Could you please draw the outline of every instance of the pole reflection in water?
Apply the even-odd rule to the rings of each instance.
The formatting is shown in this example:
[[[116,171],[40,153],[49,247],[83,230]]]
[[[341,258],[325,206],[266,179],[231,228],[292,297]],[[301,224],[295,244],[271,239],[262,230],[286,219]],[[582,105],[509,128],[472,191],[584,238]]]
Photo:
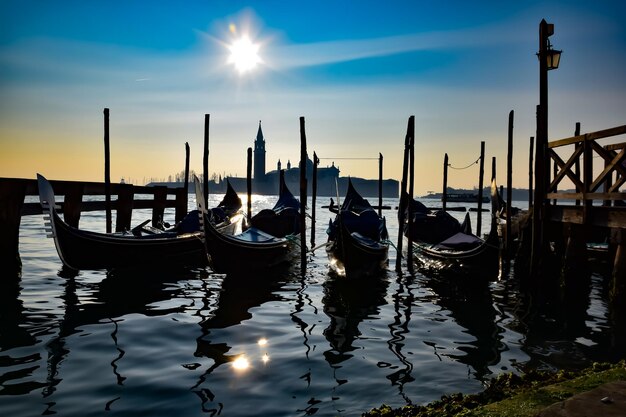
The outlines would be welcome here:
[[[411,290],[411,286],[414,282],[414,275],[409,275],[405,276],[398,274],[396,279],[397,291],[393,294],[394,320],[389,326],[390,334],[390,338],[388,341],[389,350],[398,358],[403,367],[389,375],[387,377],[394,385],[398,386],[399,392],[409,406],[412,402],[404,392],[404,385],[415,380],[411,374],[413,370],[413,365],[402,351],[405,346],[406,335],[409,333],[409,324],[411,320],[411,314],[412,308],[415,298]]]
[[[332,348],[324,352],[324,357],[333,370],[334,378],[338,385],[344,384],[346,380],[337,378],[336,373],[341,367],[343,362],[353,358],[351,352],[358,348],[354,346],[354,341],[360,337],[359,325],[364,319],[376,317],[379,311],[379,307],[386,303],[385,297],[387,292],[388,283],[386,273],[382,271],[381,276],[358,280],[347,279],[330,274],[324,285],[324,296],[322,300],[324,307],[324,312],[330,319],[330,323],[323,333]]]
[[[437,296],[435,303],[447,311],[457,324],[465,329],[463,333],[471,336],[474,340],[460,339],[452,341],[463,355],[447,353],[443,355],[465,364],[472,368],[475,377],[479,380],[484,380],[492,373],[489,367],[498,364],[501,359],[501,352],[507,348],[501,341],[499,334],[504,331],[496,325],[497,312],[494,307],[489,284],[479,277],[466,276],[461,280],[442,279],[438,277],[432,277],[424,279],[424,284],[434,292]]]

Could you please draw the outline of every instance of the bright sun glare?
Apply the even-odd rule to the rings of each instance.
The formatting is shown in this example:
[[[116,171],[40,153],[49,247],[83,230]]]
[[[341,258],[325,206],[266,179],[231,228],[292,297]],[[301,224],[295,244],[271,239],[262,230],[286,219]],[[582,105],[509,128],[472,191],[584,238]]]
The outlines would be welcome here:
[[[233,64],[240,74],[247,72],[255,68],[257,64],[261,62],[260,58],[258,54],[259,49],[259,45],[252,42],[249,37],[245,35],[232,43],[229,47],[230,52],[229,63]]]

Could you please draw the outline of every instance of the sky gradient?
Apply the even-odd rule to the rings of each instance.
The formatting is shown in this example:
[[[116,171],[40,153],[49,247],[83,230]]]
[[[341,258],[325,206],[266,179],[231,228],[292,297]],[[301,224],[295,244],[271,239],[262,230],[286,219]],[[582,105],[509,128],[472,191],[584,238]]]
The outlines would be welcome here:
[[[384,177],[400,179],[402,151],[408,116],[416,115],[416,193],[441,190],[443,157],[447,151],[452,166],[463,167],[478,159],[481,139],[486,142],[486,175],[490,174],[491,156],[497,157],[499,183],[505,184],[508,112],[515,110],[513,187],[527,188],[529,136],[535,136],[535,108],[538,101],[538,27],[542,17],[555,25],[554,48],[564,50],[559,70],[549,72],[549,133],[551,140],[572,136],[577,121],[585,132],[626,124],[626,1],[427,2],[423,1],[295,2],[275,1],[95,2],[73,1],[53,2],[1,0],[0,5],[0,177],[34,178],[37,172],[53,179],[103,181],[103,108],[111,108],[111,179],[142,183],[144,178],[164,178],[184,169],[184,142],[191,144],[191,168],[201,172],[204,114],[211,114],[209,172],[244,176],[246,148],[252,146],[261,119],[266,141],[268,169],[275,169],[277,160],[296,164],[299,157],[299,116],[305,116],[309,155],[316,151],[323,167],[335,161],[344,176],[377,177],[376,160],[341,160],[348,157],[376,158],[381,151],[385,159]],[[244,33],[259,44],[260,65],[252,71],[240,75],[228,61],[228,46]],[[449,172],[449,186],[472,188],[478,184],[478,164],[469,169]]]

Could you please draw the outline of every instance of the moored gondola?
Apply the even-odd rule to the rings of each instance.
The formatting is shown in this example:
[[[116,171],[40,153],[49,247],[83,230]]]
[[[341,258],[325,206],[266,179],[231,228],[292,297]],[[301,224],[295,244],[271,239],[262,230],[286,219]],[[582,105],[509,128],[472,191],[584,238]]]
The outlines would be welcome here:
[[[287,186],[281,174],[279,188],[279,198],[273,208],[262,210],[251,218],[250,222],[252,226],[264,232],[276,237],[297,236],[300,232],[300,202],[296,199]]]
[[[389,246],[387,229],[384,217],[380,217],[372,207],[369,202],[358,193],[349,179],[347,192],[344,201],[338,209],[331,205],[330,210],[337,214],[335,220],[330,222],[326,249],[330,259],[331,267],[338,275],[344,275],[349,278],[358,278],[378,275],[386,266],[388,262],[388,252]]]
[[[213,214],[205,208],[203,192],[198,179],[195,177],[196,198],[200,214],[200,219],[205,235],[206,249],[210,258],[210,264],[214,271],[220,273],[228,273],[252,271],[267,269],[285,263],[289,258],[292,244],[290,240],[284,237],[273,236],[255,227],[251,227],[241,233],[233,235],[227,235],[217,230],[211,220]]]
[[[491,223],[489,233],[484,239],[471,233],[467,226],[469,224],[468,213],[464,225],[447,213],[441,211],[437,212],[431,212],[416,201],[411,201],[411,208],[412,221],[410,230],[406,222],[404,226],[404,233],[407,237],[410,231],[413,245],[412,251],[419,266],[424,269],[465,274],[469,273],[473,275],[479,274],[484,277],[493,278],[497,276],[499,270],[500,246],[497,227],[496,210],[492,207]],[[491,187],[493,207],[497,201],[497,188],[494,180]]]
[[[37,174],[40,200],[44,211],[48,236],[53,238],[59,257],[65,266],[73,270],[139,268],[202,267],[207,265],[208,259],[203,240],[204,232],[200,230],[189,233],[175,231],[171,232],[145,234],[138,232],[99,233],[76,228],[69,225],[60,218],[52,186],[42,175]]]

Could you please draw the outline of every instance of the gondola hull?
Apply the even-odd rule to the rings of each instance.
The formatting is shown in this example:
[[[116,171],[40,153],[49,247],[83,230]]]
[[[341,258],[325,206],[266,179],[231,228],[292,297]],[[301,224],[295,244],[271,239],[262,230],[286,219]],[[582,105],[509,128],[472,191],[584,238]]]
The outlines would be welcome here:
[[[417,213],[411,226],[413,246],[412,250],[416,261],[422,269],[461,275],[481,276],[490,279],[496,278],[500,270],[500,242],[495,214],[495,204],[492,208],[492,216],[490,231],[488,237],[483,240],[469,233],[464,233],[462,225],[451,226],[450,221],[455,219],[444,213],[440,213],[434,217]],[[492,205],[497,199],[497,188],[494,179],[491,186],[492,190]],[[441,235],[443,239],[435,242],[430,238]],[[425,225],[427,219],[433,223],[422,229],[419,228]],[[404,230],[405,235],[409,233],[409,228],[407,224]],[[433,232],[442,232],[438,234]]]
[[[493,278],[497,277],[500,267],[500,257],[499,240],[497,232],[494,228],[490,233],[487,239],[475,248],[464,250],[454,250],[442,248],[429,243],[419,242],[413,242],[413,252],[416,262],[424,269],[433,270],[441,272],[449,272],[459,275],[470,275],[474,276],[481,275],[487,278]]]
[[[60,258],[65,266],[73,270],[140,268],[198,267],[202,267],[208,265],[208,258],[204,245],[202,232],[178,234],[174,233],[161,233],[152,235],[136,236],[130,233],[116,233],[106,234],[83,230],[70,226],[59,217],[56,206],[54,192],[49,182],[42,176],[38,174],[40,200],[45,213],[49,217],[46,226],[48,235],[53,238]]]
[[[366,278],[379,275],[381,271],[385,269],[388,263],[388,245],[351,233],[343,226],[336,240],[327,242],[327,251],[333,271],[339,275],[349,278]]]
[[[55,224],[55,244],[60,257],[64,265],[74,270],[115,269],[137,267],[151,268],[188,267],[203,267],[209,264],[201,233],[196,233],[165,237],[139,237],[96,233],[73,228],[61,220],[55,211],[52,220]]]
[[[335,220],[331,223],[327,233],[329,237],[326,248],[330,261],[331,270],[339,275],[352,279],[366,278],[380,275],[381,271],[385,269],[388,263],[388,247],[387,232],[384,218],[379,217],[366,199],[360,196],[349,180],[345,199],[341,207],[336,210],[330,210],[337,213]]]
[[[256,271],[266,270],[285,263],[289,260],[292,246],[291,241],[287,238],[273,236],[256,228],[252,227],[241,233],[233,235],[224,233],[216,228],[211,221],[211,215],[205,206],[203,193],[199,180],[195,177],[196,200],[198,205],[199,212],[203,213],[201,221],[205,236],[206,251],[209,255],[211,268],[216,272],[221,273],[245,275]]]
[[[292,245],[288,239],[269,236],[253,228],[239,235],[227,235],[220,232],[209,222],[205,220],[206,249],[210,257],[210,265],[215,272],[222,273],[233,273],[252,272],[271,268],[286,262],[289,260]]]

